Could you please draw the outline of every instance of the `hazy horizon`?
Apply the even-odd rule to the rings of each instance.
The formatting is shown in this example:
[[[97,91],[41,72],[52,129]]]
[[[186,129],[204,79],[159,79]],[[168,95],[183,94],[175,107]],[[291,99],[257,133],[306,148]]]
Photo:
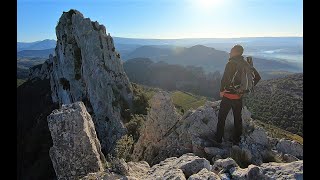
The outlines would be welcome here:
[[[221,38],[212,37],[194,38],[187,38],[189,37],[183,38],[140,38],[128,37],[124,37],[112,36],[115,38],[133,39],[150,40],[176,40],[193,39],[233,39],[250,38],[303,38],[303,36],[273,36],[275,37],[270,36],[260,37],[261,36],[253,37],[239,37]],[[45,38],[47,39],[41,39],[33,41],[18,41],[16,42],[23,43],[29,43],[42,41],[47,40],[58,40],[55,38],[56,39],[51,39]]]

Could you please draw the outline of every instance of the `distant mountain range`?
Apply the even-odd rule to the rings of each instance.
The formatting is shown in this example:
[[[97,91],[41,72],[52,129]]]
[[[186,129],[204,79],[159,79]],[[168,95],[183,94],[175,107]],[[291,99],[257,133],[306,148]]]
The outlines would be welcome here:
[[[144,57],[145,58],[149,58],[156,62],[162,61],[171,64],[187,65],[203,67],[207,72],[211,72],[218,71],[222,72],[229,57],[229,55],[226,51],[217,50],[214,48],[208,47],[201,45],[197,45],[188,48],[184,47],[176,47],[170,48],[151,46],[143,46],[138,48],[129,54],[125,55],[123,58],[124,60],[128,59]],[[259,58],[254,58],[254,66],[260,71],[287,71],[298,72],[303,70],[300,67],[295,65],[295,64],[284,61],[278,61],[270,60]]]
[[[146,39],[124,38],[116,37],[114,38],[116,49],[121,54],[121,59],[125,61],[134,58],[150,58],[152,61],[157,62],[162,61],[170,64],[189,65],[203,67],[205,71],[209,71],[213,72],[217,70],[223,71],[224,67],[229,56],[227,52],[235,43],[241,43],[245,48],[245,54],[252,55],[254,58],[255,67],[261,71],[275,71],[302,72],[302,37],[279,37],[247,38],[205,38],[175,39]],[[25,43],[17,42],[17,49],[18,51],[17,56],[20,58],[34,58],[32,57],[48,58],[49,54],[53,54],[56,40],[46,40],[29,43]],[[291,63],[290,58],[297,59],[301,63],[292,62]],[[288,61],[284,60],[287,56]]]
[[[56,40],[53,40],[47,39],[45,40],[33,42],[17,42],[17,50],[18,52],[24,50],[41,50],[55,48],[56,44]]]
[[[160,45],[183,46],[188,47],[200,44],[205,45],[210,47],[214,47],[218,49],[222,49],[219,47],[225,47],[229,48],[233,45],[237,43],[241,44],[247,48],[251,48],[248,46],[257,47],[255,48],[269,47],[276,48],[274,47],[289,46],[302,47],[303,43],[303,37],[260,37],[238,38],[197,38],[175,39],[148,39],[130,38],[114,37],[114,41],[117,49],[122,45],[132,48],[136,48],[137,46],[150,45]],[[29,43],[23,42],[18,42],[17,47],[18,51],[25,50],[38,50],[54,48],[57,41],[53,40],[45,39],[47,40],[33,42]]]
[[[291,46],[298,45],[302,45],[303,43],[303,37],[255,37],[233,38],[196,38],[174,39],[146,39],[130,38],[114,37],[114,39],[115,43],[124,44],[129,44],[152,45],[164,45],[187,46],[192,46],[198,44],[203,44],[205,45],[215,43],[223,44],[223,43],[227,44],[231,44],[240,43],[246,45],[250,44],[258,46],[271,46],[280,45],[284,46],[293,45]]]

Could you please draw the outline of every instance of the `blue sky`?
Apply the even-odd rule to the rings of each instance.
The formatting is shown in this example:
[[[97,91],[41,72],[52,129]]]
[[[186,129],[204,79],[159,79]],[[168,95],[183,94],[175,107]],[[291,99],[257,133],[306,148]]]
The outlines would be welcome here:
[[[28,42],[46,39],[56,39],[55,32],[55,27],[63,11],[67,11],[72,8],[78,10],[91,19],[105,25],[108,31],[112,36],[138,38],[217,38],[237,37],[294,36],[303,36],[303,27],[302,0],[18,0],[17,15],[17,38],[19,42]]]

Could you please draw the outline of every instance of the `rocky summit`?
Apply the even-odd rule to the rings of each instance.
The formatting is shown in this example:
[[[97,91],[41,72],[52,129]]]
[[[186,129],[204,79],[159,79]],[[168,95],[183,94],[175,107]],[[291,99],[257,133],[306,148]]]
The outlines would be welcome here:
[[[106,33],[106,27],[85,17],[78,10],[71,10],[62,14],[56,27],[57,44],[55,50],[56,56],[51,56],[42,66],[32,69],[30,74],[30,78],[40,77],[41,78],[50,78],[52,97],[53,103],[67,104],[79,101],[83,101],[88,110],[92,115],[93,119],[102,148],[107,152],[113,149],[115,143],[126,131],[122,122],[124,112],[131,107],[132,95],[131,85],[123,69],[119,53],[116,52],[112,37]]]
[[[226,158],[229,156],[235,157],[237,161],[242,163],[243,166],[251,164],[260,165],[264,162],[273,160],[278,158],[284,161],[291,161],[296,158],[303,159],[303,146],[297,142],[283,139],[277,139],[268,137],[267,133],[263,128],[256,125],[251,118],[251,115],[245,106],[242,111],[243,127],[243,133],[240,144],[235,146],[230,143],[233,131],[233,115],[231,110],[228,114],[225,125],[224,143],[219,146],[212,140],[216,131],[216,127],[218,120],[218,114],[220,101],[212,102],[208,102],[203,106],[195,110],[191,110],[187,112],[182,116],[178,114],[174,106],[169,93],[165,92],[159,92],[151,99],[149,112],[146,119],[145,125],[141,132],[140,138],[134,147],[133,156],[133,160],[144,160],[151,164],[159,163],[160,161],[172,156],[180,156],[185,153],[190,152],[202,157],[213,158],[212,161],[219,158]]]
[[[176,111],[169,93],[165,92],[160,92],[151,99],[150,106],[150,110],[147,116],[146,124],[142,130],[140,137],[134,148],[133,158],[136,160],[141,160],[143,159],[152,164],[160,161],[169,156],[176,155],[183,155],[181,153],[192,152],[198,155],[205,155],[205,147],[212,145],[211,140],[215,133],[218,119],[218,113],[220,101],[214,102],[207,102],[206,105],[195,110],[186,112],[184,116],[180,116]],[[226,122],[225,135],[224,140],[231,140],[231,137],[233,129],[233,120],[232,113],[231,111],[227,118]],[[247,122],[250,118],[250,113],[245,107],[242,113],[242,117],[244,120],[244,127],[248,124]]]
[[[215,147],[209,137],[214,129],[206,126],[217,123],[215,112],[219,110],[219,101],[213,102],[207,102],[205,106],[189,112],[184,116],[178,115],[171,101],[170,94],[162,91],[154,95],[151,101],[151,108],[148,114],[145,128],[134,148],[134,161],[126,162],[122,159],[111,162],[113,168],[100,166],[104,159],[99,151],[99,147],[90,116],[82,103],[76,103],[69,105],[63,105],[61,110],[55,110],[48,118],[49,127],[54,143],[53,149],[59,149],[58,153],[54,150],[50,150],[53,163],[58,177],[67,177],[71,179],[80,178],[84,180],[95,179],[133,179],[137,180],[144,179],[150,180],[157,179],[186,179],[195,180],[220,179],[303,179],[303,161],[294,156],[301,150],[302,145],[293,141],[280,140],[276,143],[270,144],[276,140],[268,137],[263,128],[255,126],[250,118],[250,114],[245,108],[243,113],[245,120],[244,132],[239,146],[228,144],[228,135],[220,147]],[[232,130],[232,113],[228,118],[227,129]],[[92,166],[96,168],[96,172],[83,171]],[[158,123],[165,123],[168,122],[160,127]],[[284,151],[287,146],[292,149]],[[165,121],[157,121],[156,117]],[[287,157],[292,157],[289,163]],[[139,153],[141,148],[145,152]],[[85,129],[91,126],[90,131]],[[210,117],[207,121],[202,120]],[[166,114],[167,110],[171,114]],[[146,128],[151,128],[147,132]]]
[[[214,164],[210,164],[208,160],[199,157],[191,153],[187,153],[179,157],[174,157],[168,158],[155,165],[150,167],[148,163],[144,161],[138,162],[129,162],[124,164],[127,168],[127,175],[122,175],[107,171],[101,172],[91,173],[80,179],[85,180],[99,179],[110,180],[186,180],[233,180],[231,179],[240,180],[262,180],[285,179],[294,179],[303,180],[303,161],[297,161],[290,163],[264,163],[259,166],[251,165],[247,168],[240,168],[233,159],[230,158],[217,160]],[[214,168],[219,167],[217,172]]]
[[[62,14],[56,27],[57,43],[55,50],[56,56],[51,56],[43,65],[30,68],[29,82],[36,82],[45,80],[50,87],[52,103],[59,107],[55,110],[50,109],[51,114],[46,118],[52,140],[52,144],[49,153],[57,179],[81,179],[85,180],[98,179],[167,180],[171,179],[182,180],[195,180],[262,179],[303,179],[303,145],[297,142],[284,139],[273,138],[251,118],[251,114],[245,106],[242,111],[243,125],[243,132],[240,143],[236,145],[231,143],[234,126],[232,111],[228,114],[225,125],[225,132],[222,144],[217,144],[213,139],[216,131],[220,101],[211,102],[207,101],[204,106],[189,110],[182,115],[177,111],[172,101],[171,94],[161,90],[154,94],[148,102],[150,106],[141,127],[137,129],[139,136],[131,147],[121,147],[129,151],[130,160],[126,161],[120,157],[113,157],[120,138],[128,133],[124,125],[124,119],[133,108],[134,99],[131,85],[123,69],[119,54],[115,50],[112,37],[106,33],[106,27],[85,17],[77,10],[71,10]],[[36,121],[42,121],[41,117]]]

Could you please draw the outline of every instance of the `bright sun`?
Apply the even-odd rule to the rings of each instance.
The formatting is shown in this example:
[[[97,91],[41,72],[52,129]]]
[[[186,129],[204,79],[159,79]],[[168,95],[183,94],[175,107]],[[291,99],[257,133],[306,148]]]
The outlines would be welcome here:
[[[211,8],[216,5],[220,3],[222,0],[194,0],[194,3],[201,8],[208,9],[206,8]]]

